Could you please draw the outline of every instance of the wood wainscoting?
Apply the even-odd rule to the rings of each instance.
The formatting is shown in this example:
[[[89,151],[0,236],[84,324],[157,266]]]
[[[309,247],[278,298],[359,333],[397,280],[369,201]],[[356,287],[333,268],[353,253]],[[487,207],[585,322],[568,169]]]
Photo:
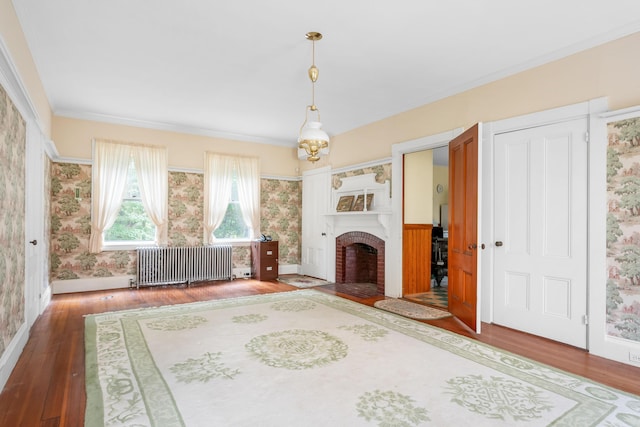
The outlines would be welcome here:
[[[431,262],[432,240],[432,224],[403,224],[403,295],[426,292],[430,290],[431,282]]]

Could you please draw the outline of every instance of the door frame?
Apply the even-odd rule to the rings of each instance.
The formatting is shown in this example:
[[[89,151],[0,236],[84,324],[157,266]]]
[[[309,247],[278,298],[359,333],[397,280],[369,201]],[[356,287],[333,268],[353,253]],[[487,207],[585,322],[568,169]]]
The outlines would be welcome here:
[[[480,318],[482,322],[493,323],[493,296],[494,292],[493,281],[495,231],[493,227],[494,209],[494,195],[493,191],[495,179],[494,170],[494,139],[496,135],[504,133],[522,130],[529,128],[548,125],[580,118],[587,118],[589,135],[594,135],[593,122],[590,118],[607,110],[607,99],[603,97],[584,102],[483,124],[484,125],[482,139],[485,143],[481,145],[480,162],[483,166],[481,181],[483,197],[479,208],[482,220],[480,226],[486,247],[484,255],[480,261],[482,268],[478,278],[483,284]],[[591,209],[586,205],[588,230],[591,226]],[[591,246],[587,252],[587,265],[591,265],[592,251]],[[587,291],[590,295],[591,282],[589,272],[587,272]],[[589,336],[592,330],[587,324],[587,348],[589,348]],[[587,315],[594,308],[589,298],[588,300]],[[591,158],[591,145],[588,149],[589,162]],[[588,182],[588,195],[592,183]]]
[[[402,236],[403,224],[403,156],[406,154],[444,146],[463,132],[464,128],[458,128],[447,131],[392,145],[392,213],[389,226],[389,237],[386,242],[385,288],[385,295],[391,297],[398,298],[402,296],[402,266],[403,260],[402,256],[403,240]]]

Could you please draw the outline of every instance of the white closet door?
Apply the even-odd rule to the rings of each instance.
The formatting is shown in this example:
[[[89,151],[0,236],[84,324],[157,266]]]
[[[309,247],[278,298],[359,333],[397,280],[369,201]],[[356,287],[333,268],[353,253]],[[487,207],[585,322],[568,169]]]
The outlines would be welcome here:
[[[585,138],[588,123],[586,118],[495,135],[495,207],[494,232],[495,240],[494,289],[494,322],[503,325],[586,349],[587,330],[585,317],[587,310],[587,145]]]
[[[45,248],[48,241],[44,235],[44,220],[45,216],[44,207],[45,190],[44,181],[44,153],[42,136],[36,125],[28,124],[27,130],[25,180],[25,216],[26,220],[25,227],[25,268],[25,282],[26,320],[29,327],[34,323],[40,312],[41,306],[40,302],[43,292],[43,287],[46,282],[44,266],[49,264],[45,262],[46,252]]]
[[[301,264],[302,274],[326,280],[327,276],[328,263],[336,260],[328,260],[328,243],[326,217],[330,191],[330,169],[327,167],[303,173],[302,190],[302,245]]]

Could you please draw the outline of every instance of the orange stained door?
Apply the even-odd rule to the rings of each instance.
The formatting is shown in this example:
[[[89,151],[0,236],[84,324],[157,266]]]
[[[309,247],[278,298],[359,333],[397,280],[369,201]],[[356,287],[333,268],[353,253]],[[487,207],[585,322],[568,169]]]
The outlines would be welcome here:
[[[448,285],[449,311],[469,327],[475,331],[477,324],[477,255],[478,245],[477,238],[478,170],[479,125],[476,124],[457,137],[449,143],[449,192],[448,259]]]

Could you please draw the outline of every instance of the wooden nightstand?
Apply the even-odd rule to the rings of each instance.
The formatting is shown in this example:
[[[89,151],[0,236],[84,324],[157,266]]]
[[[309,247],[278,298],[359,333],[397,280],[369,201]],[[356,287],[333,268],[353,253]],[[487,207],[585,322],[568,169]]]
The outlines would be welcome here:
[[[265,242],[261,241],[253,241],[251,245],[252,261],[251,273],[254,278],[258,280],[276,280],[278,276],[278,241],[272,241]]]

